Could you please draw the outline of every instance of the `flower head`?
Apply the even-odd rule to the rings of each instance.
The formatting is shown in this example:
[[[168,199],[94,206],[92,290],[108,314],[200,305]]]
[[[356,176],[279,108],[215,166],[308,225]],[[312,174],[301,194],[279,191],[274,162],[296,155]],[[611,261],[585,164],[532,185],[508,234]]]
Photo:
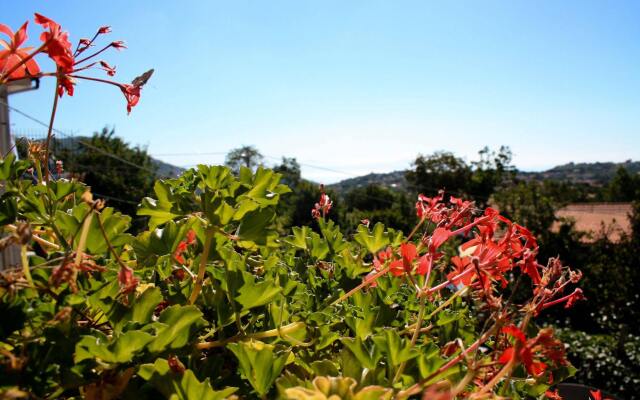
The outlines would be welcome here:
[[[113,47],[118,50],[124,49],[128,48],[124,45],[126,44],[122,41],[114,41],[109,45],[112,47]]]
[[[71,72],[74,66],[74,58],[67,32],[63,32],[61,26],[54,21],[35,12],[35,22],[49,30],[42,33],[40,37],[41,41],[46,45],[44,52],[48,54],[51,59],[55,62],[59,70],[66,73]]]
[[[321,186],[321,193],[319,201],[314,205],[314,208],[311,213],[313,218],[318,219],[328,214],[332,207],[333,203],[328,195],[324,192],[324,188],[325,187]]]
[[[29,57],[29,51],[33,48],[27,47],[21,48],[22,44],[27,40],[27,32],[28,20],[15,33],[7,26],[0,23],[0,32],[9,37],[8,41],[0,39],[0,77],[4,79],[17,79],[38,74],[40,71],[39,66],[32,57],[25,62],[23,61]],[[7,76],[3,75],[12,70],[14,70]]]

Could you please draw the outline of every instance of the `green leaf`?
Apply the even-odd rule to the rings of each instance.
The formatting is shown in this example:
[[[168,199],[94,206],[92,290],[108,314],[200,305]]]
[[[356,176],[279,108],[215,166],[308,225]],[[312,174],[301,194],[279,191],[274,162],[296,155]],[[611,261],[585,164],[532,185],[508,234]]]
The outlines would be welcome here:
[[[396,330],[385,328],[379,335],[375,335],[372,339],[378,348],[380,348],[381,352],[386,355],[386,359],[391,365],[396,366],[400,365],[402,363],[418,356],[418,351],[414,348],[411,347],[410,341],[405,338],[401,339]]]
[[[130,331],[116,337],[110,341],[103,333],[97,331],[92,335],[82,336],[80,340],[76,345],[74,360],[75,363],[79,363],[85,360],[94,358],[107,363],[126,363],[131,361],[137,353],[143,350],[147,344],[153,340],[153,336],[148,333],[141,331]]]
[[[419,348],[420,355],[417,360],[418,367],[420,372],[420,376],[423,378],[432,374],[441,366],[445,363],[445,360],[440,357],[440,348],[431,341],[424,345]]]
[[[437,326],[443,326],[454,322],[461,319],[463,317],[463,313],[459,311],[457,311],[443,310],[436,315],[438,315]]]
[[[345,270],[346,274],[349,278],[354,279],[363,274],[371,271],[371,265],[364,265],[360,257],[356,257],[352,255],[351,251],[347,248],[345,248],[335,258],[336,263]]]
[[[316,233],[311,231],[311,256],[317,259],[322,260],[329,254],[330,249],[328,244],[326,240]]]
[[[265,396],[283,369],[289,355],[289,351],[279,353],[275,351],[275,346],[252,340],[250,341],[233,343],[226,346],[233,352],[239,361],[240,370],[244,378],[248,380],[251,385],[260,396]]]
[[[238,226],[237,235],[241,241],[248,241],[260,245],[266,244],[269,231],[267,228],[273,221],[275,217],[275,212],[269,208],[265,208],[260,210],[250,212],[246,214]]]
[[[299,249],[307,250],[307,237],[308,239],[310,229],[306,226],[301,227],[293,227],[292,230],[293,235],[288,237],[285,242]]]
[[[365,368],[371,369],[375,369],[379,360],[381,356],[376,346],[367,347],[364,343],[360,338],[356,337],[357,338],[342,338],[341,341],[350,351],[356,358],[361,365]]]
[[[243,311],[252,308],[267,304],[273,300],[283,289],[274,282],[273,280],[268,280],[257,283],[254,282],[254,277],[250,274],[242,274],[248,277],[247,278],[243,286],[238,290],[239,294],[235,299],[237,301],[243,306]]]
[[[169,400],[191,400],[195,399],[210,400],[222,400],[227,398],[238,389],[231,387],[218,391],[214,391],[211,386],[208,378],[201,382],[196,377],[192,370],[187,369],[182,373],[172,371],[167,360],[158,357],[154,364],[145,364],[141,365],[137,375],[148,382],[157,390]]]
[[[154,184],[154,191],[158,200],[147,197],[143,199],[138,209],[137,215],[150,216],[149,226],[152,229],[169,221],[172,220],[180,215],[172,211],[174,200],[170,187],[166,182],[159,180]]]
[[[358,225],[357,232],[354,236],[355,241],[367,249],[370,253],[374,254],[386,246],[390,244],[390,233],[385,232],[384,224],[377,222],[371,231],[364,225]]]
[[[206,325],[206,321],[202,318],[203,314],[196,306],[191,305],[187,306],[174,305],[167,308],[160,314],[158,322],[155,324],[156,328],[156,333],[155,338],[149,345],[148,350],[153,353],[158,353],[170,349],[179,349],[189,344],[190,340],[200,328]]]

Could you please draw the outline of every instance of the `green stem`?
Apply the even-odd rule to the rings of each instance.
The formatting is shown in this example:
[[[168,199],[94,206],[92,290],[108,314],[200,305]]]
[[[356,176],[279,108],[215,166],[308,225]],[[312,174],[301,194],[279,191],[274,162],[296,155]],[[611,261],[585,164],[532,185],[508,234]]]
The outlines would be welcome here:
[[[332,306],[337,304],[341,302],[350,297],[364,287],[370,284],[378,278],[388,272],[390,268],[389,265],[370,277],[366,278],[363,282],[348,292],[343,295],[332,303],[331,304]]]
[[[23,244],[22,246],[21,244],[21,260],[23,269],[23,273],[29,284],[33,289],[34,285],[30,271],[28,259],[27,254],[27,246]]]
[[[427,319],[431,320],[430,319],[443,309],[452,303],[455,299],[456,298],[465,294],[469,287],[465,286],[453,294],[452,296],[439,306],[427,316]]]
[[[44,181],[48,181],[49,177],[49,150],[52,134],[53,128],[58,102],[58,89],[60,82],[59,78],[57,78],[56,83],[54,87],[54,99],[48,130],[45,148],[44,171]]]
[[[76,256],[74,261],[76,266],[80,265],[84,251],[86,247],[86,243],[93,215],[93,211],[92,208],[87,216],[84,220],[81,233],[76,251]]]
[[[107,234],[103,224],[100,216],[101,214],[100,213],[96,213],[96,217],[98,222],[99,227],[107,245],[110,251],[113,255],[120,266],[122,268],[127,268],[127,266],[121,259],[115,250],[110,241]]]
[[[428,383],[434,378],[439,375],[444,371],[454,366],[466,357],[470,352],[474,351],[484,343],[496,332],[497,332],[502,324],[502,320],[498,319],[490,329],[485,332],[485,333],[466,349],[443,365],[434,372],[410,387],[398,393],[395,399],[405,399],[413,395],[420,393],[422,387]]]
[[[247,339],[260,339],[274,337],[284,337],[300,330],[306,328],[306,324],[302,322],[294,322],[287,325],[266,331],[254,333],[246,335],[237,335],[226,339],[209,342],[203,342],[196,344],[196,348],[200,350],[204,350],[213,348],[226,346],[227,344]]]
[[[426,297],[421,297],[420,302],[419,309],[414,331],[411,340],[411,348],[414,347],[421,331],[424,318],[426,303]],[[392,382],[393,385],[400,378],[406,366],[406,361],[403,361],[398,368]]]
[[[211,229],[207,229],[206,234],[203,252],[201,256],[199,266],[198,273],[194,287],[190,297],[188,301],[189,304],[194,304],[197,299],[199,294],[201,290],[205,275],[206,270],[206,266],[209,256],[210,249],[212,240],[215,232]]]

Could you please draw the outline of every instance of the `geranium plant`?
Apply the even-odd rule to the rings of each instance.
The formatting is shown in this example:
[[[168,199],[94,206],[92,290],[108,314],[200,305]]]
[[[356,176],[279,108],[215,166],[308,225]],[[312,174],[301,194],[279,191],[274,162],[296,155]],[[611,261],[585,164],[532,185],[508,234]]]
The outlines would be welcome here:
[[[565,360],[564,347],[549,327],[539,328],[533,319],[552,305],[569,307],[583,296],[575,285],[581,277],[554,258],[540,265],[536,239],[527,229],[507,219],[491,208],[479,211],[472,202],[439,193],[430,198],[420,194],[415,208],[420,221],[409,235],[365,220],[349,238],[329,218],[333,202],[325,193],[310,210],[317,224],[294,228],[284,236],[275,229],[279,199],[289,191],[277,173],[260,167],[254,172],[243,167],[236,176],[226,167],[201,165],[178,178],[156,181],[154,198],[141,199],[138,215],[148,217],[148,229],[134,237],[127,232],[131,219],[93,197],[89,186],[48,173],[48,143],[31,145],[29,159],[17,161],[11,154],[0,161],[0,179],[5,183],[0,205],[0,224],[6,233],[0,248],[14,244],[21,248],[21,264],[0,271],[0,393],[6,397],[115,399],[128,398],[215,399],[229,398],[350,399],[559,398],[550,387],[573,373],[573,367]],[[88,68],[102,68],[110,75],[115,71],[106,63],[88,61],[119,42],[114,42],[86,57],[82,56],[108,28],[104,27],[72,51],[66,35],[55,22],[36,14],[36,22],[46,27],[37,50],[21,49],[26,37],[26,24],[15,33],[1,24],[0,30],[10,38],[0,56],[1,84],[25,76],[55,76],[57,97],[72,92],[75,79],[103,80],[78,74]],[[53,74],[41,73],[33,57],[43,52],[57,64]],[[144,81],[127,85],[118,84],[133,107]],[[45,165],[45,172],[30,176]]]

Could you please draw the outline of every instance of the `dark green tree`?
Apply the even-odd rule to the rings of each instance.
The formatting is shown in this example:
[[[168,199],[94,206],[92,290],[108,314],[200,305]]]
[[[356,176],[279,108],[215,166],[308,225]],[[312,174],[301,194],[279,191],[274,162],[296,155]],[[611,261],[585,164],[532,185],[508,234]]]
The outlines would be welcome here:
[[[232,150],[227,155],[225,161],[225,165],[232,169],[237,174],[242,166],[246,167],[254,171],[258,166],[262,165],[264,157],[254,146],[243,146]]]
[[[391,226],[408,233],[417,221],[413,207],[413,204],[405,192],[395,192],[385,187],[371,184],[365,187],[356,188],[351,190],[344,195],[344,209],[340,210],[344,228],[348,230],[357,226],[361,220],[368,219],[373,225],[377,222],[381,222],[387,226]]]
[[[406,176],[410,189],[415,192],[427,194],[435,194],[438,190],[443,189],[450,193],[456,194],[468,192],[471,180],[472,172],[471,167],[462,159],[449,152],[437,152],[429,156],[419,155],[413,163],[414,168],[407,171]]]
[[[479,153],[479,160],[469,163],[449,152],[437,152],[429,156],[419,155],[413,163],[413,169],[407,170],[406,177],[410,190],[418,193],[435,194],[438,190],[443,189],[449,194],[460,197],[472,198],[481,207],[487,206],[491,195],[500,187],[505,185],[514,180],[516,172],[515,167],[511,164],[512,156],[510,149],[503,145],[497,152],[485,147]]]
[[[545,185],[536,181],[530,181],[528,182],[521,182],[496,192],[493,196],[493,201],[498,209],[507,217],[521,225],[528,227],[532,232],[540,237],[546,237],[553,223],[556,221],[555,212],[558,205],[545,189]]]
[[[640,176],[632,176],[627,169],[623,167],[619,167],[614,177],[604,191],[605,200],[613,202],[627,202],[640,199]]]
[[[79,138],[72,143],[56,144],[54,155],[56,159],[63,161],[64,170],[77,176],[89,186],[96,197],[104,197],[107,201],[124,213],[135,216],[138,202],[144,197],[152,193],[156,167],[146,149],[128,144],[121,138],[115,136],[115,130],[106,127],[89,138]],[[103,150],[101,153],[95,148]]]

